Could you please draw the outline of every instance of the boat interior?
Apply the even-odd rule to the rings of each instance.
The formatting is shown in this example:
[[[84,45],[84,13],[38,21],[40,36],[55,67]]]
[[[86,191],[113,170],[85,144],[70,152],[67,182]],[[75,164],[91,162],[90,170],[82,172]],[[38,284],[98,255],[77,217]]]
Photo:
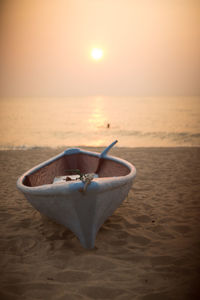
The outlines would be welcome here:
[[[76,154],[66,155],[55,160],[26,176],[23,181],[24,185],[31,187],[39,186],[47,184],[52,184],[55,177],[67,175],[74,174],[74,170],[78,169],[83,174],[93,173],[97,173],[99,178],[108,177],[125,176],[129,174],[130,172],[129,168],[122,164],[118,162],[111,160],[107,158],[100,158],[92,155],[81,153]]]

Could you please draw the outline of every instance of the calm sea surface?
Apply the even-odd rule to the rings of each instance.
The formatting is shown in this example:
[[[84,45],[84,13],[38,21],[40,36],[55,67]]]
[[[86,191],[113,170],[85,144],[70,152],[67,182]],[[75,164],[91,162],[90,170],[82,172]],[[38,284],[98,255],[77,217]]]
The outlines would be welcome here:
[[[35,147],[84,146],[105,146],[115,139],[119,140],[118,146],[136,147],[163,146],[200,146],[200,97],[184,98],[160,98],[108,97],[84,97],[80,98],[0,98],[0,149],[23,149]],[[111,128],[106,128],[109,122]]]

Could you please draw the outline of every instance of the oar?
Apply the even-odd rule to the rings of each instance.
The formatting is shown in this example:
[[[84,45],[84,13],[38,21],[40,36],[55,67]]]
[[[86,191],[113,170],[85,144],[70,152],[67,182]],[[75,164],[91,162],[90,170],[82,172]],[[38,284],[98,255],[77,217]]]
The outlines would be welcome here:
[[[108,152],[118,141],[119,140],[116,140],[109,145],[109,146],[104,149],[100,155],[100,156],[97,168],[95,173],[98,174],[100,170],[101,166],[103,162],[104,157],[106,156]]]

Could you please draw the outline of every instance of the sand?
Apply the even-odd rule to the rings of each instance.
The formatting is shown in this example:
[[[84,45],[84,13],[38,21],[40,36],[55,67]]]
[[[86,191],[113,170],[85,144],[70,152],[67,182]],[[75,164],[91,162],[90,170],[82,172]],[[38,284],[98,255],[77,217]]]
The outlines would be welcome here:
[[[63,149],[38,149],[23,151],[0,151],[1,164],[0,219],[0,299],[22,300],[27,299],[69,300],[78,299],[115,299],[119,300],[132,299],[154,300],[177,299],[198,299],[200,295],[200,195],[200,148],[116,148],[111,151],[112,154],[126,159],[135,165],[137,169],[137,176],[129,195],[123,203],[105,223],[97,235],[95,250],[85,250],[71,231],[43,216],[33,208],[16,188],[16,181],[18,176],[28,169],[60,152]]]

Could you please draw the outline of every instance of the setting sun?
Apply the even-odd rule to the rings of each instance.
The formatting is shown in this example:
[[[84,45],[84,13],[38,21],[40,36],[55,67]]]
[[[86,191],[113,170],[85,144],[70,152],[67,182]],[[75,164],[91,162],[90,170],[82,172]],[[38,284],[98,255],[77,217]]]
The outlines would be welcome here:
[[[91,52],[91,55],[94,60],[100,60],[102,58],[103,54],[103,50],[99,48],[93,48]]]

